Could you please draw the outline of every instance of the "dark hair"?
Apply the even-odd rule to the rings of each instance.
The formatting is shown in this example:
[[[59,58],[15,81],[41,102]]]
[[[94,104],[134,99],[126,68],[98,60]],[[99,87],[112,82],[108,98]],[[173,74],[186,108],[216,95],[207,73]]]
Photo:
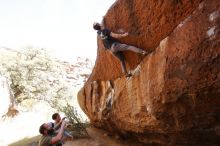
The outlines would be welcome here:
[[[44,125],[45,123],[41,125],[39,129],[39,133],[43,135],[44,135],[44,131],[47,130]]]
[[[100,24],[99,23],[95,23],[94,22],[93,27],[95,30],[100,30],[101,28]]]
[[[55,113],[52,115],[52,119],[55,120],[56,120],[57,116],[58,118],[59,113]]]

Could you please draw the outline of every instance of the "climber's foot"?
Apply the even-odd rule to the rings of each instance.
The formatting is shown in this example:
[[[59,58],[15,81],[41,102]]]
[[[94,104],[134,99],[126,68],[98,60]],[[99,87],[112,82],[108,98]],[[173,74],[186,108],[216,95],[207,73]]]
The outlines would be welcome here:
[[[131,73],[127,73],[126,76],[126,78],[128,78],[132,76],[132,74]]]

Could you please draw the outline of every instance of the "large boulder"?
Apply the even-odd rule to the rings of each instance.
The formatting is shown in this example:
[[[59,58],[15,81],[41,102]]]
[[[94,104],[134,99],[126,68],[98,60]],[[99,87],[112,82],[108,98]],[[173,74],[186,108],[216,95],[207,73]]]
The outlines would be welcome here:
[[[90,77],[82,89],[78,92],[78,101],[81,107],[94,125],[124,136],[131,136],[142,142],[147,144],[168,145],[220,145],[220,131],[220,0],[165,0],[161,1],[149,0],[118,0],[109,10],[105,16],[107,27],[116,32],[125,31],[129,31],[130,36],[119,41],[152,51],[152,53],[145,57],[140,56],[132,52],[125,52],[126,59],[128,68],[132,70],[133,75],[130,79],[126,79],[122,74],[118,60],[108,52],[104,50],[103,44],[98,39],[98,53],[95,66]]]

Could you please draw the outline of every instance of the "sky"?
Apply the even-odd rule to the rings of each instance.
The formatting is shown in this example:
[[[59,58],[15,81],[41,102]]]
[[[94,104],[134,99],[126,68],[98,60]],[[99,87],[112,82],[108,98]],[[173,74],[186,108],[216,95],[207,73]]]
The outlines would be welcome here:
[[[19,49],[28,46],[38,47],[47,49],[52,55],[63,60],[71,61],[78,56],[83,57],[87,57],[95,60],[97,51],[97,47],[96,32],[93,30],[92,25],[95,21],[101,22],[102,16],[104,16],[109,8],[116,0],[0,0],[0,46],[2,46],[14,49]]]

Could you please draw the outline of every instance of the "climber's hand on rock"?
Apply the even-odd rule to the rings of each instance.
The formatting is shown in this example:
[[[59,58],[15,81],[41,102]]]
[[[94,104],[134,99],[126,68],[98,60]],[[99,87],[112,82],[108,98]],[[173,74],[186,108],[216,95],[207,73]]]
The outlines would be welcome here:
[[[122,35],[125,37],[129,35],[129,34],[130,33],[126,32]]]

